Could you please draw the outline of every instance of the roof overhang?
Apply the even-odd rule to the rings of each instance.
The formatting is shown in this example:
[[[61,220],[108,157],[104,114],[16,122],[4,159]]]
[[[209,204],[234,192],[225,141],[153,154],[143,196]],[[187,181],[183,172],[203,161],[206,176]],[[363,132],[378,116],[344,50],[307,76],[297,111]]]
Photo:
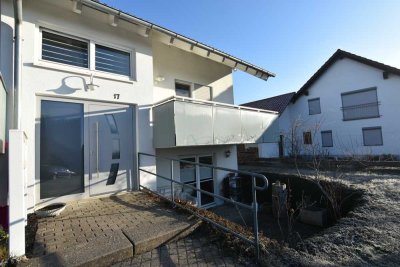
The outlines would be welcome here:
[[[149,37],[155,31],[162,42],[178,48],[198,55],[220,63],[234,69],[240,70],[266,81],[270,77],[275,77],[275,74],[255,65],[233,56],[222,51],[190,38],[172,31],[160,26],[147,21],[94,0],[73,0],[73,6],[74,12],[79,13],[79,9],[77,10],[78,3],[84,6],[92,8],[107,14],[110,16],[110,22],[114,27],[118,20],[123,20],[133,24],[142,28],[141,36]]]

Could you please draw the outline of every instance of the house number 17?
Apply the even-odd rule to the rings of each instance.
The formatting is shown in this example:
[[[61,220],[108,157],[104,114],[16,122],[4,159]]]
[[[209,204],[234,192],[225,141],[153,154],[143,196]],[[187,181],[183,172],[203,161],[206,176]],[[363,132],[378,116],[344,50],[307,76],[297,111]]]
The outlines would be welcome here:
[[[114,94],[113,97],[114,95],[114,99],[119,99],[120,98],[120,94]]]

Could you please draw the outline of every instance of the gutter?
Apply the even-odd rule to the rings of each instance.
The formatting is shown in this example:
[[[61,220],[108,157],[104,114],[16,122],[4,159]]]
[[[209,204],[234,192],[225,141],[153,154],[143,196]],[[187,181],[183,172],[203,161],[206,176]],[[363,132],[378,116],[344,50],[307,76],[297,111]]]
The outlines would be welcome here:
[[[12,94],[13,99],[13,118],[12,129],[21,129],[21,68],[22,64],[21,49],[22,37],[21,39],[22,17],[22,0],[13,0],[14,14],[14,86]]]

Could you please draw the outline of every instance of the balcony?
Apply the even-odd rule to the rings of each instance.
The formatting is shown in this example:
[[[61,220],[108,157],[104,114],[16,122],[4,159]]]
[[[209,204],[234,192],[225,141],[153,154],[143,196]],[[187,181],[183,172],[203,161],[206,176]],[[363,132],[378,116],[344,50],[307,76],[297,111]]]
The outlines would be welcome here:
[[[277,112],[256,109],[245,107],[181,97],[172,97],[153,106],[154,148],[162,148],[188,146],[214,145],[231,144],[256,143],[262,141],[262,136],[266,130],[278,116]]]
[[[357,105],[342,107],[341,109],[343,113],[343,121],[354,120],[373,118],[377,118],[380,117],[379,110],[379,102],[371,102],[373,103],[369,103]]]

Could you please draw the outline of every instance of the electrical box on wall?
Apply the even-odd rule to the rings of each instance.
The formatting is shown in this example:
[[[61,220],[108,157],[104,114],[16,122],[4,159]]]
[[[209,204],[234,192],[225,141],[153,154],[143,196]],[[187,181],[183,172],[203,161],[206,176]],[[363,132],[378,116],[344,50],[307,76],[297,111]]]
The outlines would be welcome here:
[[[7,94],[1,73],[0,74],[0,154],[4,154],[5,152],[5,147],[6,139],[5,141],[6,135],[6,112],[7,104],[6,106],[7,98]]]

